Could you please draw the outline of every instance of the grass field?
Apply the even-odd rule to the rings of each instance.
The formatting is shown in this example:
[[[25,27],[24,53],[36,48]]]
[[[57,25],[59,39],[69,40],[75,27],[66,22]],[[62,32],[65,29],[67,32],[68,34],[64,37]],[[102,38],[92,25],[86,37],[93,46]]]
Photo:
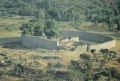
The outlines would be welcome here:
[[[5,16],[1,17],[0,18],[1,23],[0,21],[0,27],[2,27],[13,24],[18,24],[19,26],[19,24],[24,22],[28,22],[32,17],[26,16],[27,17],[22,16],[18,16],[4,17]]]

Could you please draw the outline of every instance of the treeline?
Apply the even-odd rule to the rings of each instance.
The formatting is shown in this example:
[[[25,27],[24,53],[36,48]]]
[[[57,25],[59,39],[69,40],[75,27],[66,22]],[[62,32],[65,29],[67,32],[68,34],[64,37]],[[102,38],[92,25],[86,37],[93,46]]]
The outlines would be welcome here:
[[[66,22],[72,21],[76,21],[81,20],[86,21],[90,21],[96,24],[97,26],[97,23],[103,23],[103,25],[107,23],[110,28],[110,30],[111,30],[115,29],[113,27],[114,24],[117,24],[117,28],[116,29],[120,30],[120,14],[119,16],[120,10],[120,0],[87,0],[60,0],[62,1],[56,0],[4,0],[0,0],[0,6],[1,6],[0,10],[1,12],[2,10],[1,15],[10,14],[16,14],[24,16],[34,16],[39,19],[54,19],[58,21],[68,21]]]

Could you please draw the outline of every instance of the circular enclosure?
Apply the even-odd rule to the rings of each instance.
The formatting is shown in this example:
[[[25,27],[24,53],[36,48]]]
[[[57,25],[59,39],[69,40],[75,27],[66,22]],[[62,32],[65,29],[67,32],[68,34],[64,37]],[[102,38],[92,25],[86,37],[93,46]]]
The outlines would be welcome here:
[[[68,37],[72,37],[70,36],[75,37],[77,37],[77,40],[79,36],[79,41],[75,41],[77,42],[73,44],[76,44],[72,46],[77,46],[75,47],[76,49],[74,50],[84,51],[88,51],[92,49],[96,49],[96,51],[99,51],[101,49],[106,49],[104,48],[109,49],[115,47],[115,40],[111,37],[104,35],[97,34],[93,33],[84,32],[74,31],[60,31],[60,34],[63,36]],[[58,41],[54,41],[40,37],[34,36],[22,35],[21,40],[22,45],[28,47],[33,47],[31,48],[35,47],[39,47],[52,50],[57,49],[59,45],[60,45]],[[88,42],[84,42],[83,40],[92,42],[96,42],[92,44]]]

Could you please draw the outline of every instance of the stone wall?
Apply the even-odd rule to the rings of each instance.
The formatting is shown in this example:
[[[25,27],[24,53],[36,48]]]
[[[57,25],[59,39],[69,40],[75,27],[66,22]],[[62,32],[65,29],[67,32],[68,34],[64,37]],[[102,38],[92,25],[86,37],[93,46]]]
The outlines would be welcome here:
[[[21,44],[24,46],[33,48],[40,47],[41,48],[45,48],[46,50],[46,48],[51,50],[56,49],[57,49],[58,43],[55,41],[54,41],[40,37],[36,36],[22,35],[21,38]]]
[[[77,37],[72,37],[70,38],[70,42],[79,42],[79,36],[75,36]]]
[[[89,45],[89,43],[85,49],[85,45],[82,49],[82,46],[81,48],[79,47],[80,50],[88,50],[88,51],[92,49],[96,49],[97,51],[103,48],[105,48],[109,49],[115,47],[115,40],[111,37],[104,35],[97,34],[85,32],[73,31],[60,31],[61,34],[66,37],[71,36],[79,36],[79,41],[80,39],[84,40],[91,41],[99,43],[100,44],[97,44]]]
[[[89,50],[93,49],[97,49],[95,50],[98,51],[101,49],[105,49],[105,48],[109,49],[115,47],[115,40],[112,40],[110,41],[98,44],[91,45],[89,46]]]
[[[85,32],[73,31],[60,31],[60,33],[65,37],[76,37],[78,38],[75,38],[75,40],[79,40],[77,39],[79,38],[80,41],[80,39],[90,41],[97,42],[100,44],[90,44],[92,45],[88,44],[84,45],[79,45],[77,48],[76,46],[76,50],[83,51],[94,49],[99,50],[103,48],[107,48],[107,49],[115,47],[115,40],[111,37],[103,35],[96,34],[92,33]],[[51,50],[56,49],[57,49],[57,48],[59,45],[58,41],[56,41],[58,42],[54,41],[40,37],[36,36],[22,35],[21,38],[21,42],[23,46],[35,48],[33,47],[39,47],[43,48],[47,49],[46,48]],[[80,36],[78,37],[76,36]]]
[[[75,36],[73,37],[78,36],[79,36],[79,39],[87,40],[97,42],[101,42],[99,43],[110,41],[108,40],[112,40],[114,39],[108,36],[97,34],[85,32],[73,31],[60,31],[61,34],[66,37]]]
[[[69,39],[68,38],[63,38],[65,39],[61,39],[62,44],[63,43],[65,43],[69,42]]]

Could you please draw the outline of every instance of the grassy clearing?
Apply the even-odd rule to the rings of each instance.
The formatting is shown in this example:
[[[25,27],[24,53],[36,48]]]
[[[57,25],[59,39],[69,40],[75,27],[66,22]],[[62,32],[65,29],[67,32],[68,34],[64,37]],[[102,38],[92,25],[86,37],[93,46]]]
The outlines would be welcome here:
[[[11,17],[1,17],[0,20],[1,21],[0,24],[1,28],[3,26],[5,26],[13,24],[19,24],[24,22],[28,22],[31,18],[31,17],[17,16],[13,16]]]
[[[4,38],[13,37],[20,37],[21,36],[21,32],[19,31],[15,31],[17,32],[8,32],[0,33],[0,38]]]
[[[21,16],[14,15],[10,16],[4,16],[0,17],[0,22],[1,20],[0,25],[0,32],[8,32],[15,31],[19,30],[19,26],[20,27],[22,23],[25,23],[32,19],[32,17],[26,16]]]

